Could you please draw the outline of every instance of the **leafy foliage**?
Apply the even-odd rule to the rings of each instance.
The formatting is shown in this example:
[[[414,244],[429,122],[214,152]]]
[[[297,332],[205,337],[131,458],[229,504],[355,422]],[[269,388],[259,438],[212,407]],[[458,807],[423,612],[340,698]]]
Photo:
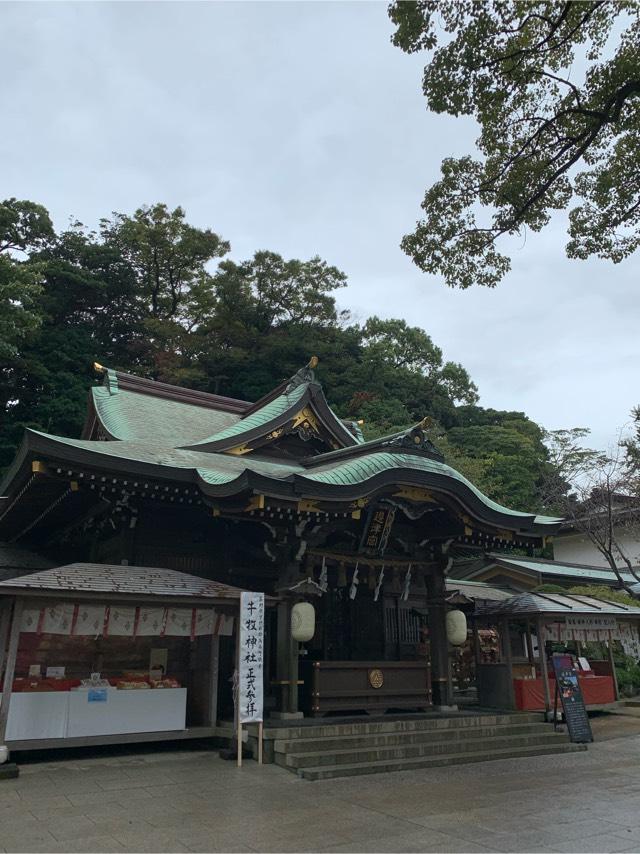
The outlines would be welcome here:
[[[41,206],[31,202],[10,198],[0,204],[0,371],[17,356],[19,346],[29,333],[35,329],[42,320],[36,303],[41,292],[39,266],[20,261],[20,255],[43,246],[54,237],[53,226],[46,210]]]
[[[551,583],[545,583],[547,584],[542,584],[535,587],[532,592],[537,593],[550,593],[548,594],[556,593],[561,594],[570,592],[565,588],[560,585]]]
[[[535,0],[525,3],[478,0],[393,0],[389,12],[396,29],[392,41],[407,53],[429,51],[422,84],[430,111],[475,118],[479,126],[478,159],[469,155],[442,161],[440,180],[427,190],[422,205],[424,217],[401,245],[423,271],[442,274],[449,286],[496,285],[510,268],[510,259],[496,248],[499,238],[528,230],[540,232],[555,211],[571,205],[568,256],[582,259],[593,255],[619,262],[636,250],[640,241],[640,168],[637,154],[640,137],[640,4],[635,0]],[[616,43],[612,50],[609,38],[614,32]]]
[[[617,654],[614,659],[619,691],[622,696],[629,697],[634,697],[640,694],[640,664],[631,656],[622,654]]]

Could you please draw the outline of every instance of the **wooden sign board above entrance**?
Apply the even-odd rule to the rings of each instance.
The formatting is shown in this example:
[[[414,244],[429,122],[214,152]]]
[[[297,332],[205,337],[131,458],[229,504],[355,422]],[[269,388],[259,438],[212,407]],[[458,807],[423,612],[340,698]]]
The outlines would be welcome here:
[[[555,702],[557,706],[557,697],[560,697],[571,742],[579,743],[593,742],[593,737],[588,716],[584,702],[577,673],[570,655],[556,655],[552,657],[556,686]]]
[[[395,507],[384,507],[371,508],[367,515],[360,545],[360,552],[366,554],[383,554],[386,547],[393,524],[396,512]]]

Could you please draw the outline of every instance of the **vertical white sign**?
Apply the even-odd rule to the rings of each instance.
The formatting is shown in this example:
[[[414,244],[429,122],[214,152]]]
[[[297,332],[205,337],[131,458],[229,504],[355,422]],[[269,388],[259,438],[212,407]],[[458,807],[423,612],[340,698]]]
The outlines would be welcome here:
[[[264,593],[242,592],[240,602],[239,657],[239,723],[258,722],[263,721],[263,677],[264,655]]]

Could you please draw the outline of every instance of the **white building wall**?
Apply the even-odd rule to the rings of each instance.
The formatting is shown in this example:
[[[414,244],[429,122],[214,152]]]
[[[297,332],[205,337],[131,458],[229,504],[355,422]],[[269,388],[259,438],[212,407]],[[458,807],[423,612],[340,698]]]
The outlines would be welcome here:
[[[596,566],[609,567],[608,562],[585,534],[572,534],[556,536],[553,541],[554,560],[561,562],[578,563]],[[617,538],[626,555],[634,565],[640,565],[640,529],[628,529],[617,534]]]

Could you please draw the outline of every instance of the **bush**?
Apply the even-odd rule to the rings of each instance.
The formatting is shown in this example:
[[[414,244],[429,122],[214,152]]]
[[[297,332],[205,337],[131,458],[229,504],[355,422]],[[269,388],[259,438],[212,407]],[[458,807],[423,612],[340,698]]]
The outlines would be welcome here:
[[[615,665],[619,691],[621,696],[630,697],[635,696],[640,693],[640,666],[633,657],[626,655],[616,656]]]

